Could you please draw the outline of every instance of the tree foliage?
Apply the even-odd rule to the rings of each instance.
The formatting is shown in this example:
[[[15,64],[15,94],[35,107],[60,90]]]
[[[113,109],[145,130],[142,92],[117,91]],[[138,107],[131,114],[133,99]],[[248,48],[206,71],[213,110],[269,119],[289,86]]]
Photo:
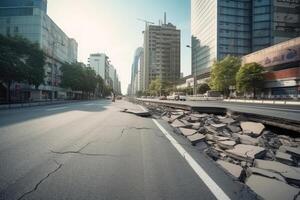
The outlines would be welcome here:
[[[96,93],[103,97],[106,96],[110,95],[113,90],[108,86],[105,83],[101,76],[97,75],[93,69],[89,67],[85,67],[80,64],[81,63],[76,63],[70,64],[66,63],[61,67],[62,75],[62,79],[61,86],[65,88],[69,88],[75,91],[81,91],[87,94]]]
[[[214,63],[212,67],[211,74],[210,85],[211,89],[218,91],[224,92],[225,96],[229,94],[229,87],[232,86],[236,85],[236,74],[240,68],[241,62],[240,58],[232,56],[228,56],[223,59]]]
[[[0,35],[0,69],[1,73],[0,76],[0,80],[6,83],[14,81],[19,82],[23,82],[27,83],[31,85],[39,86],[44,80],[45,71],[44,73],[45,56],[44,53],[39,47],[38,44],[31,43],[29,40],[19,37],[7,37]]]
[[[197,93],[202,94],[206,93],[209,89],[210,91],[210,88],[208,84],[206,83],[202,83],[198,85],[197,88]]]
[[[256,97],[256,92],[263,87],[264,78],[263,71],[264,73],[264,68],[260,65],[257,63],[248,63],[241,67],[236,76],[236,82],[237,90],[240,92],[246,92],[250,91],[253,92],[254,98]]]

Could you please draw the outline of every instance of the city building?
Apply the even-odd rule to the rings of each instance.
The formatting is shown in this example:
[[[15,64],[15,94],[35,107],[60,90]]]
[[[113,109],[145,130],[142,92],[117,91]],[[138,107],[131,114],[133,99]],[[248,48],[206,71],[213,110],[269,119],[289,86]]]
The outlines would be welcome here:
[[[300,98],[300,37],[296,38],[292,39],[272,46],[255,52],[242,57],[242,64],[250,63],[255,62],[261,64],[265,69],[265,79],[264,90],[262,96],[266,98]]]
[[[11,87],[19,89],[13,91],[12,97],[13,99],[26,100],[66,98],[68,90],[59,87],[61,80],[60,66],[65,63],[72,63],[77,62],[77,51],[78,45],[76,41],[68,37],[51,19],[47,14],[47,0],[2,0],[0,3],[0,34],[8,36],[21,36],[26,38],[32,42],[38,43],[46,55],[45,76],[45,84],[40,85],[37,90],[32,86],[25,84],[16,83]]]
[[[142,77],[143,79],[144,59],[144,51],[142,47],[140,47],[136,49],[132,66],[131,71],[131,94],[135,95],[137,91],[139,91],[143,90],[143,82]]]
[[[191,17],[192,39],[192,75],[201,75],[202,79],[209,78],[210,68],[215,60],[219,60],[223,58],[227,55],[242,56],[278,43],[300,36],[300,2],[292,0],[202,0],[191,0]]]
[[[90,54],[90,56],[88,59],[88,66],[95,70],[96,74],[101,76],[101,78],[106,82],[104,83],[109,84],[109,66],[110,66],[109,62],[109,58],[106,54],[102,53],[93,53],[95,54]]]
[[[147,90],[152,80],[159,78],[163,81],[167,81],[173,83],[180,78],[180,38],[181,32],[173,24],[167,23],[165,14],[164,23],[157,25],[146,25],[146,29],[144,32],[144,65],[142,70],[143,90]]]

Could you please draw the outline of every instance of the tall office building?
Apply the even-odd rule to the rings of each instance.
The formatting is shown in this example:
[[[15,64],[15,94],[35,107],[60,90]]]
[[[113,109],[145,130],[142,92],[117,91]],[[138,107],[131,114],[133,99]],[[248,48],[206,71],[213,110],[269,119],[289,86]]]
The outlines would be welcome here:
[[[108,84],[109,76],[109,65],[110,65],[108,60],[108,56],[106,54],[100,53],[96,53],[94,54],[90,54],[90,56],[88,59],[88,66],[95,70],[96,74],[101,76],[101,78],[106,82],[104,83]]]
[[[144,57],[143,78],[143,90],[148,89],[151,81],[158,78],[164,81],[174,82],[180,78],[180,31],[172,24],[166,22],[166,16],[164,22],[164,23],[160,25],[147,25],[144,34]]]
[[[142,81],[144,65],[144,51],[142,47],[140,47],[136,49],[134,56],[133,63],[131,69],[131,94],[136,94],[137,91],[143,90],[143,81]]]
[[[45,76],[45,84],[41,85],[38,90],[28,85],[24,84],[19,85],[23,93],[28,96],[23,99],[58,98],[62,98],[66,97],[66,91],[59,87],[61,74],[60,70],[60,66],[65,63],[72,63],[77,61],[77,51],[78,45],[76,41],[68,37],[52,20],[47,14],[47,0],[0,0],[0,34],[8,36],[16,36],[18,35],[26,38],[32,42],[38,43],[46,55]]]
[[[219,60],[223,58],[227,55],[242,56],[252,52],[278,43],[296,37],[300,35],[300,1],[280,0],[191,0],[191,7],[192,44],[192,74],[196,75],[201,78],[209,77],[210,68],[215,60]]]

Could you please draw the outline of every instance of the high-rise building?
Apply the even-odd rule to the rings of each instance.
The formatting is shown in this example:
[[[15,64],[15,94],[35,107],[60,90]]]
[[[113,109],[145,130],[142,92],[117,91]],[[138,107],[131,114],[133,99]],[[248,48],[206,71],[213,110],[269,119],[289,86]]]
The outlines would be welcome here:
[[[219,60],[223,58],[227,55],[242,56],[252,52],[278,43],[295,37],[300,36],[300,2],[291,0],[203,0],[191,0],[191,7],[192,45],[192,74],[204,78],[209,76],[210,68],[215,60]]]
[[[144,57],[144,51],[142,47],[140,47],[136,49],[132,66],[131,71],[131,94],[136,94],[136,92],[142,90],[143,88],[143,83],[142,79],[143,73]]]
[[[174,82],[180,78],[180,31],[172,24],[166,22],[166,16],[163,24],[157,25],[147,25],[144,34],[144,64],[142,72],[143,72],[143,90],[147,90],[151,81],[158,78],[163,81]]]
[[[62,98],[66,97],[66,91],[59,87],[61,74],[60,70],[60,66],[65,63],[72,63],[77,61],[77,51],[78,45],[76,41],[68,37],[52,20],[47,14],[47,0],[0,0],[0,34],[8,36],[21,36],[26,38],[32,42],[38,43],[46,55],[45,76],[45,84],[40,85],[38,90],[36,90],[30,86],[23,84],[19,86],[24,93],[27,93],[27,98],[34,99]]]
[[[109,65],[110,65],[108,60],[108,56],[106,54],[100,53],[96,53],[94,54],[90,54],[90,56],[88,59],[88,66],[95,70],[96,74],[101,76],[101,77],[105,82],[107,85],[109,82]]]

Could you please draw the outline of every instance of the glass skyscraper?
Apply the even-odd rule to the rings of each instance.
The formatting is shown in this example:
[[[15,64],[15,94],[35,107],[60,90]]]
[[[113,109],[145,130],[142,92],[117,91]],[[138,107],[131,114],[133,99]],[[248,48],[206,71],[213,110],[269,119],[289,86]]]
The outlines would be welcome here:
[[[219,60],[228,55],[242,56],[252,52],[295,37],[300,36],[300,2],[292,0],[203,0],[191,0],[191,13],[192,41],[192,74],[202,75],[204,78],[209,76],[210,68],[215,60]]]

